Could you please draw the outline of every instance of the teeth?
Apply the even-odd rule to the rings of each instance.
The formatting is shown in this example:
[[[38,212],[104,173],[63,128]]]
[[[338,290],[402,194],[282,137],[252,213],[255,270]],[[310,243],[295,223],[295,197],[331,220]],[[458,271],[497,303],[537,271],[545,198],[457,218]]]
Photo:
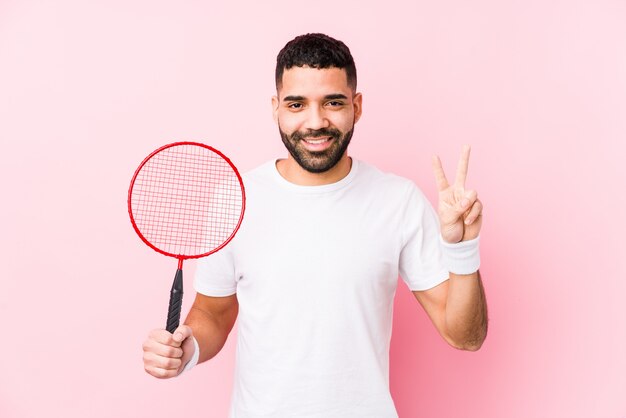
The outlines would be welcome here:
[[[329,140],[327,137],[326,139],[314,140],[304,140],[308,143],[313,144],[320,144],[325,142]]]

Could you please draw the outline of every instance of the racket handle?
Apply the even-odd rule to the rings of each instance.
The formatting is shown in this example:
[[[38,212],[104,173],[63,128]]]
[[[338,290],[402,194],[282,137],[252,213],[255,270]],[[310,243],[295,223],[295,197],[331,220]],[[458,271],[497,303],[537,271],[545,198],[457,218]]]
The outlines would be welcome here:
[[[169,306],[167,319],[166,330],[172,334],[179,326],[182,303],[183,291],[183,274],[182,269],[178,268],[172,286],[170,294]]]

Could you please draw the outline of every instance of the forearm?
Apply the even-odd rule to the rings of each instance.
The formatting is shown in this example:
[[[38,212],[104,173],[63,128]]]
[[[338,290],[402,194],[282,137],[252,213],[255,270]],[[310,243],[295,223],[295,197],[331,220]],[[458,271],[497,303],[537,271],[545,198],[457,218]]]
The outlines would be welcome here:
[[[488,319],[486,299],[479,271],[469,275],[459,275],[450,273],[445,313],[446,329],[451,344],[458,348],[473,351],[478,350],[487,336]]]
[[[223,347],[229,334],[232,329],[237,315],[238,305],[227,311],[214,313],[193,305],[184,323],[192,328],[194,337],[198,343],[200,350],[198,363],[204,362],[216,356]]]

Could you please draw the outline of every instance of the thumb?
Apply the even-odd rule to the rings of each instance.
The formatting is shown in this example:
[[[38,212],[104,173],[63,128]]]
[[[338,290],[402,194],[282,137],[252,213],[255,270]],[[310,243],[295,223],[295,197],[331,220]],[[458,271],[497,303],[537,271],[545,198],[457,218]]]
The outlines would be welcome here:
[[[474,190],[466,190],[460,197],[456,209],[459,213],[463,213],[471,208],[471,207],[477,199],[477,192]]]
[[[179,344],[179,345],[186,339],[192,336],[193,334],[191,327],[190,327],[186,325],[181,325],[174,331],[173,336],[173,341]]]

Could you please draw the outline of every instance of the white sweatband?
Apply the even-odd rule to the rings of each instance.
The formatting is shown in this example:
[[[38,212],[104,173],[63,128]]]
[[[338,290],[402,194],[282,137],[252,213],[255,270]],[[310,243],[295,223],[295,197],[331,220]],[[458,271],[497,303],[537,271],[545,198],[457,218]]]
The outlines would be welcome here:
[[[444,241],[440,234],[440,242],[442,250],[443,262],[449,272],[460,275],[466,275],[474,273],[478,270],[480,265],[479,242],[480,237],[470,240],[452,244]]]
[[[199,357],[199,346],[196,339],[192,336],[193,341],[194,345],[194,352],[191,359],[188,361],[183,369],[179,374],[179,375],[191,369],[198,363]]]

